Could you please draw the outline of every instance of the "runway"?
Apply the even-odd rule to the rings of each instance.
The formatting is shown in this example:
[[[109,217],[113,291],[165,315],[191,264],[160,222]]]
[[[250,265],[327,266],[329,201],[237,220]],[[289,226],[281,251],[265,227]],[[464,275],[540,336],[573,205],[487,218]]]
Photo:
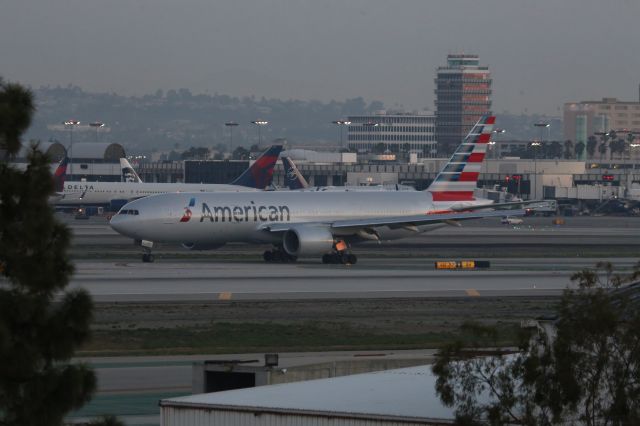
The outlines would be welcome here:
[[[268,300],[364,298],[425,297],[537,296],[560,294],[570,283],[570,276],[576,271],[594,265],[597,259],[493,259],[490,270],[451,271],[434,269],[434,261],[422,259],[387,259],[363,260],[355,266],[325,265],[314,262],[291,264],[270,264],[246,262],[163,262],[148,264],[133,262],[98,262],[82,261],[76,263],[76,272],[70,287],[87,289],[97,302],[141,302],[237,300]],[[637,260],[633,258],[611,259],[619,270],[629,269]]]

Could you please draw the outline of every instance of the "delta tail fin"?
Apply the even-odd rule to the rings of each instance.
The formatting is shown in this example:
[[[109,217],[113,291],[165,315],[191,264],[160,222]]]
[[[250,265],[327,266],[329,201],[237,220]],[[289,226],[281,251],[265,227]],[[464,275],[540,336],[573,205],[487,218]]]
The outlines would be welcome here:
[[[427,189],[432,195],[433,201],[473,201],[478,179],[485,156],[495,120],[495,116],[485,116],[479,120],[456,150],[446,165]]]
[[[64,186],[67,169],[69,161],[68,157],[65,155],[58,165],[55,171],[53,176],[54,184],[54,188],[55,192],[60,193],[64,192]]]
[[[284,181],[286,186],[291,190],[295,190],[307,188],[310,186],[304,177],[300,172],[290,157],[283,157],[282,161],[284,168]]]
[[[260,189],[264,189],[270,185],[272,181],[274,167],[283,148],[283,145],[273,145],[268,149],[241,175],[230,184]]]
[[[120,158],[121,174],[121,182],[136,183],[141,183],[143,182],[137,173],[129,162],[126,158]]]

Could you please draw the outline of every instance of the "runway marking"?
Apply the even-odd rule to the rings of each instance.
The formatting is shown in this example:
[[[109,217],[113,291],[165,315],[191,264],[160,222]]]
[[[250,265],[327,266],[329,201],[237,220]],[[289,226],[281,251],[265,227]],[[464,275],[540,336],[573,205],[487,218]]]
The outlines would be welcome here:
[[[220,292],[218,296],[218,300],[231,300],[232,298],[232,293],[230,292]]]
[[[468,296],[475,297],[481,296],[480,295],[480,294],[477,290],[473,289],[466,289],[465,292],[466,292]]]

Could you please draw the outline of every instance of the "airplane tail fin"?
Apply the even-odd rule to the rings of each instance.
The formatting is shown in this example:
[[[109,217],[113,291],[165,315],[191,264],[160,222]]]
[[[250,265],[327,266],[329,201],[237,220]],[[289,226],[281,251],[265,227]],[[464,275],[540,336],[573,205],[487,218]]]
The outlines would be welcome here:
[[[143,182],[137,173],[129,162],[126,158],[120,158],[121,174],[121,181],[124,182],[141,183]]]
[[[249,187],[260,189],[264,189],[271,184],[274,166],[278,159],[279,155],[283,148],[283,145],[273,145],[262,154],[246,171],[230,184]]]
[[[495,116],[485,116],[479,120],[456,150],[450,160],[427,189],[432,195],[434,201],[473,201],[478,179],[485,156],[495,120]]]
[[[294,190],[306,188],[310,185],[309,184],[293,162],[290,157],[283,157],[282,161],[284,168],[285,185],[291,190]]]
[[[54,182],[54,188],[56,192],[60,193],[64,191],[64,184],[69,160],[66,155],[60,162],[55,171],[53,176]]]

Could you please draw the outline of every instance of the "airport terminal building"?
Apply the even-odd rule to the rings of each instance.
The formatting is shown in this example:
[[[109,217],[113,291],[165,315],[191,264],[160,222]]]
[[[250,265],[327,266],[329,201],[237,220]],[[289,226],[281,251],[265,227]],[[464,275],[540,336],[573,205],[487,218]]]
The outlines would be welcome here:
[[[427,112],[415,113],[394,113],[382,111],[372,115],[348,116],[348,146],[351,151],[360,153],[371,152],[381,154],[385,152],[397,154],[416,153],[419,158],[432,158],[436,156],[435,115]]]

